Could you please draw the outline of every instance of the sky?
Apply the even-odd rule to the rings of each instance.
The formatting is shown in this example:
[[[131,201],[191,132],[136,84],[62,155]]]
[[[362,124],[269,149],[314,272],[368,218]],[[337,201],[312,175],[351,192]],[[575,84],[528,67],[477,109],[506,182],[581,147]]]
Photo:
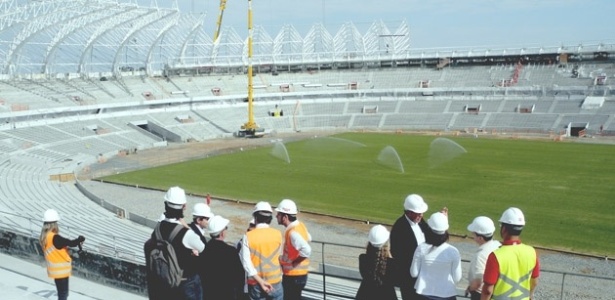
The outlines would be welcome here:
[[[291,24],[304,36],[313,24],[322,23],[333,36],[343,24],[352,22],[363,34],[374,21],[383,21],[393,32],[403,20],[408,24],[411,34],[410,40],[413,48],[442,48],[492,46],[513,46],[517,47],[575,45],[580,44],[615,43],[615,24],[611,21],[615,12],[615,0],[406,0],[264,0],[253,0],[252,5],[254,26],[263,26],[270,35],[275,36],[283,25]],[[210,28],[213,36],[218,12],[219,0],[176,0],[182,12],[205,13],[205,29]],[[223,27],[232,25],[242,37],[246,33],[248,0],[227,0],[227,7],[224,14]],[[160,7],[167,7],[173,0],[157,0]]]

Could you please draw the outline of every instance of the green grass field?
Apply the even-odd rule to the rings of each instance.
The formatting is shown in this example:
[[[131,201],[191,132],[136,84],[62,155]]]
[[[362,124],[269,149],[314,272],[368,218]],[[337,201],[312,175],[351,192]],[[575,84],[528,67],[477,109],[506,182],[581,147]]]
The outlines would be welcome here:
[[[293,198],[302,210],[390,224],[402,214],[404,197],[413,192],[423,196],[430,208],[425,217],[445,206],[449,208],[451,232],[457,234],[467,234],[466,227],[475,216],[482,215],[490,216],[496,222],[503,210],[513,205],[524,211],[528,223],[521,238],[533,245],[600,255],[614,256],[615,224],[612,214],[615,209],[615,146],[608,145],[529,140],[442,137],[431,146],[438,137],[428,136],[358,133],[348,133],[329,137],[318,138],[160,167],[105,177],[105,181],[135,184],[166,190],[169,186],[178,185],[195,194],[206,194],[248,201],[268,200],[275,206],[282,198]],[[285,159],[287,151],[290,163]]]

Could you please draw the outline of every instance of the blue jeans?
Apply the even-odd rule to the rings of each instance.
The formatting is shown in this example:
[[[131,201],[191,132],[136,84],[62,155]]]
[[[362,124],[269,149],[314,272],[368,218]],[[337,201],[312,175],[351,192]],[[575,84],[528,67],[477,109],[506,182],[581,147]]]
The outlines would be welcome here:
[[[258,284],[248,286],[248,291],[250,300],[284,300],[284,296],[283,287],[281,283],[277,283],[272,285],[274,290],[268,294],[264,292]]]
[[[181,283],[179,287],[180,293],[182,297],[181,299],[188,300],[203,300],[203,291],[201,282],[199,274],[194,274],[196,275],[189,276],[186,280]]]
[[[307,275],[294,276],[290,276],[284,275],[282,283],[284,292],[284,300],[301,300],[301,295],[302,291],[305,287],[307,282]]]
[[[58,300],[65,300],[68,298],[69,290],[69,277],[65,277],[67,278],[55,279],[55,285],[56,285]]]

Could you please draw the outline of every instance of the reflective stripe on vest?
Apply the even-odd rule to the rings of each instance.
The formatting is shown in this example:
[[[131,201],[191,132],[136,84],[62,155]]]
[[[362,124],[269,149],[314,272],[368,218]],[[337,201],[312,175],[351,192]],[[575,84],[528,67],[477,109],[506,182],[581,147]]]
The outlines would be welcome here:
[[[280,282],[282,279],[282,274],[279,261],[281,247],[282,245],[282,236],[278,230],[270,228],[257,228],[246,233],[248,244],[250,251],[251,260],[259,276],[268,283],[273,284]],[[256,280],[249,279],[248,284],[253,285],[257,284]]]
[[[306,227],[303,223],[299,222],[294,226],[285,231],[285,239],[284,250],[282,255],[280,261],[284,275],[295,276],[304,275],[308,274],[309,263],[309,259],[307,258],[301,262],[298,266],[294,267],[292,266],[292,262],[299,257],[299,251],[292,246],[291,239],[291,233],[295,231],[300,234],[302,238],[306,241],[308,241],[308,232]]]
[[[53,245],[53,239],[56,234],[57,233],[49,232],[46,238],[46,243],[44,251],[44,255],[47,263],[47,268],[48,276],[55,279],[66,278],[70,276],[71,274],[72,265],[71,264],[72,260],[68,252],[67,247],[60,249],[56,249]]]
[[[522,244],[517,244],[513,245],[506,245],[501,247],[493,252],[497,259],[500,270],[499,278],[495,285],[493,295],[493,299],[501,300],[524,300],[530,298],[530,288],[531,276],[536,265],[536,252],[534,248],[530,246]]]

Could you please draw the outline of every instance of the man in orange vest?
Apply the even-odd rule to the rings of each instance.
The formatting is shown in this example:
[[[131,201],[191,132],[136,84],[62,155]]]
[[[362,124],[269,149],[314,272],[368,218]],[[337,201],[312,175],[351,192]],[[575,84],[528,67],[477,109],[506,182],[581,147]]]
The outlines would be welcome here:
[[[306,285],[309,265],[309,259],[311,252],[311,247],[309,243],[311,240],[311,236],[304,223],[297,220],[297,215],[298,211],[295,202],[289,199],[285,199],[280,202],[276,209],[276,218],[279,225],[285,226],[283,254],[280,258],[283,274],[283,278],[284,300],[301,300],[301,294]]]
[[[251,300],[282,300],[284,296],[282,283],[282,274],[279,259],[283,243],[282,235],[279,231],[270,227],[272,219],[272,209],[270,203],[262,201],[256,204],[253,214],[256,225],[254,229],[248,232],[243,236],[241,248],[239,254],[245,271],[248,278],[248,293]]]

